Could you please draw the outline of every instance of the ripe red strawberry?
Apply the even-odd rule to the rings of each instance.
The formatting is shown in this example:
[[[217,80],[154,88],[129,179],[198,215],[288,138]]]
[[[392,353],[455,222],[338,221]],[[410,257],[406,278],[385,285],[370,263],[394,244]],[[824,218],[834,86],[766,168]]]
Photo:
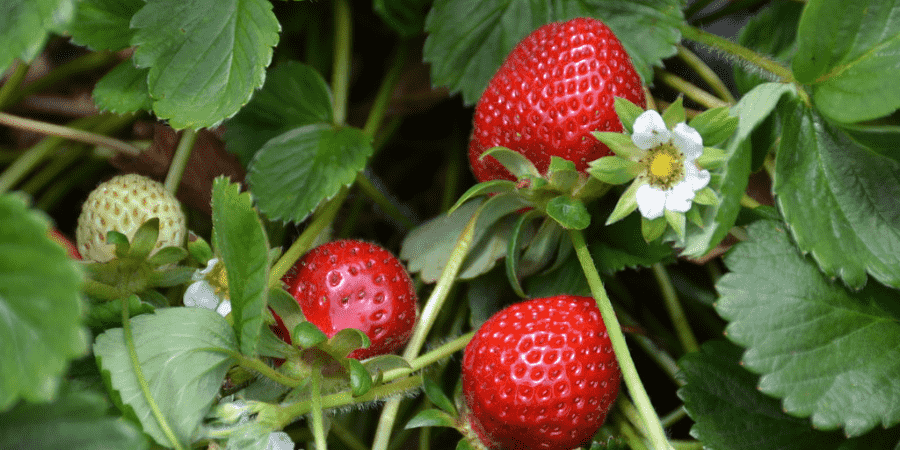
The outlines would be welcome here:
[[[401,348],[409,339],[418,314],[417,296],[410,277],[398,259],[387,250],[375,244],[356,240],[340,240],[327,243],[313,249],[301,258],[283,279],[288,287],[288,291],[297,301],[307,320],[315,325],[330,338],[345,327],[361,329],[369,338],[372,344],[366,349],[358,349],[350,353],[350,357],[360,359],[393,352]]]
[[[574,162],[578,170],[585,171],[588,162],[611,154],[610,150],[590,135],[592,131],[622,131],[622,126],[613,107],[614,97],[622,97],[643,106],[645,102],[641,81],[621,43],[603,22],[591,18],[578,18],[565,22],[550,23],[539,28],[517,44],[493,78],[477,104],[474,117],[474,130],[469,149],[470,163],[477,180],[516,179],[492,157],[479,160],[481,153],[495,146],[503,146],[524,154],[542,174],[547,172],[551,156],[557,156]]]
[[[512,305],[494,315],[482,325],[465,349],[462,367],[462,385],[471,428],[481,441],[491,449],[549,449],[568,450],[586,444],[602,424],[618,392],[621,374],[598,308],[592,298],[561,295],[554,297],[535,299]]]

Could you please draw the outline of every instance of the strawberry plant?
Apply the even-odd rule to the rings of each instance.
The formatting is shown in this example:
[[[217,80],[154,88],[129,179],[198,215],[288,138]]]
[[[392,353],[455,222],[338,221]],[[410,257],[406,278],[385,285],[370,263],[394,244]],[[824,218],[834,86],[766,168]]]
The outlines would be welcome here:
[[[6,0],[0,10],[0,402],[0,448],[255,449],[545,448],[552,449],[900,449],[900,85],[900,5],[889,1],[666,0],[551,2],[484,0],[393,0],[312,2],[263,0]],[[387,308],[376,308],[381,276]]]

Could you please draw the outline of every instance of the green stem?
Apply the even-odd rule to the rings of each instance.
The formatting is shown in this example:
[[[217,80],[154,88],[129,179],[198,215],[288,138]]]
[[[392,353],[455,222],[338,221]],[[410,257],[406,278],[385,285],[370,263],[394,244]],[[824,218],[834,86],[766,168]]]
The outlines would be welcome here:
[[[437,317],[443,303],[446,299],[472,243],[474,236],[475,226],[482,210],[483,205],[473,215],[460,235],[441,275],[426,304],[414,329],[413,334],[402,355],[408,361],[416,357],[423,346],[428,333]],[[387,450],[389,442],[391,431],[395,422],[400,403],[398,399],[393,399],[384,405],[377,428],[373,444],[373,450]]]
[[[26,75],[29,69],[29,65],[24,63],[17,59],[14,61],[15,67],[14,71],[11,73],[5,84],[0,87],[0,110],[3,110],[13,104],[18,92],[20,91],[20,86]]]
[[[757,201],[749,196],[745,193],[740,201],[741,206],[752,209],[758,208],[761,204]]]
[[[347,195],[349,191],[349,188],[344,187],[336,196],[325,203],[312,221],[284,254],[279,259],[273,266],[270,275],[269,284],[269,288],[273,288],[280,285],[281,279],[300,257],[309,250],[317,237],[331,224]]]
[[[476,333],[473,331],[460,336],[410,361],[409,360],[410,368],[404,368],[388,371],[383,374],[383,380],[386,382],[392,381],[401,377],[422,369],[436,362],[449,357],[454,353],[463,349]]]
[[[88,144],[107,147],[113,150],[125,153],[131,156],[138,156],[141,152],[141,150],[125,142],[108,137],[104,135],[66,126],[62,126],[12,115],[7,113],[0,112],[0,125],[5,125],[10,127],[22,129],[56,137],[68,139]]]
[[[696,72],[722,100],[730,104],[735,104],[736,100],[720,77],[698,56],[682,45],[677,45],[677,56]]]
[[[334,8],[334,22],[335,32],[331,87],[334,101],[333,106],[333,119],[336,124],[343,124],[346,120],[349,86],[349,75],[352,38],[352,24],[349,0],[336,0],[333,2]]]
[[[664,431],[647,393],[642,383],[630,353],[621,328],[585,241],[581,230],[569,230],[574,249],[581,265],[606,327],[626,385],[638,409],[643,422],[649,433],[650,441],[656,450],[672,449],[667,440]]]
[[[311,416],[312,430],[314,437],[316,450],[327,450],[327,444],[325,434],[321,396],[321,374],[313,374],[311,381]]]
[[[390,67],[383,79],[377,93],[363,129],[369,136],[374,137],[386,113],[393,92],[399,79],[408,55],[410,46],[408,41],[402,41],[398,46],[396,50]]]
[[[664,266],[659,263],[655,263],[652,267],[653,272],[662,294],[665,306],[672,322],[681,345],[685,353],[691,353],[699,350],[699,344],[689,324],[684,311],[680,303],[673,284]]]
[[[696,441],[673,440],[672,443],[676,450],[702,450],[706,448],[702,442]]]
[[[796,81],[790,69],[758,53],[724,38],[684,23],[681,23],[679,28],[684,38],[706,45],[735,57],[739,59],[777,76],[783,82],[795,83]]]
[[[389,216],[407,230],[412,229],[415,225],[413,221],[389,198],[369,179],[364,170],[356,176],[356,186],[377,205]]]
[[[345,426],[341,421],[333,420],[331,424],[331,433],[335,436],[347,447],[353,450],[368,450],[363,442],[358,438],[354,432]]]
[[[684,14],[685,18],[689,19],[694,16],[702,10],[714,0],[698,0],[689,6],[684,10]]]
[[[26,97],[45,90],[58,83],[71,80],[72,76],[79,73],[90,72],[102,67],[111,65],[118,61],[118,56],[113,52],[103,51],[105,52],[94,52],[86,54],[71,61],[55,68],[42,77],[17,90],[4,102],[0,103],[0,110],[4,109],[19,102]]]
[[[166,191],[174,195],[177,191],[198,135],[197,131],[189,129],[183,131],[168,171],[164,184]]]
[[[712,95],[684,79],[656,67],[655,72],[656,78],[665,84],[680,92],[684,93],[686,97],[708,108],[727,107],[729,104]]]
[[[683,406],[678,408],[661,418],[661,422],[666,426],[671,426],[673,425],[682,419],[688,416],[686,411]]]
[[[142,393],[163,433],[175,449],[182,450],[183,448],[168,423],[165,417],[153,397],[148,383],[145,377],[137,354],[130,322],[128,298],[123,297],[122,312],[123,335],[125,342],[131,361],[134,373]]]
[[[297,387],[303,384],[303,380],[295,379],[277,371],[267,364],[255,358],[248,357],[238,352],[228,352],[228,355],[235,359],[239,366],[256,372],[282,385],[290,387]],[[204,350],[215,351],[221,351],[221,349],[215,348],[208,348]]]
[[[624,437],[629,447],[633,450],[650,450],[646,445],[644,441],[638,433],[632,426],[624,414],[618,411],[614,411],[614,417],[616,420],[617,428],[620,435]]]
[[[82,158],[86,152],[83,145],[79,145],[74,148],[65,148],[61,151],[55,153],[49,160],[46,165],[18,189],[22,191],[34,196],[43,188],[59,178],[62,173],[71,165],[76,161]],[[69,173],[75,172],[70,169]]]

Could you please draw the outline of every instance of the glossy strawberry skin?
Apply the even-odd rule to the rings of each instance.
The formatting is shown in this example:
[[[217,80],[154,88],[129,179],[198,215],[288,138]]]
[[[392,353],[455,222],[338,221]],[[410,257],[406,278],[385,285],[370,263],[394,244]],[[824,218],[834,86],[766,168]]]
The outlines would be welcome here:
[[[471,427],[483,444],[492,449],[549,449],[568,450],[587,443],[600,427],[618,393],[621,374],[598,308],[592,298],[561,295],[553,297],[534,299],[512,305],[494,315],[481,326],[465,349],[462,370],[462,385]]]
[[[623,131],[613,105],[614,97],[622,97],[644,107],[645,101],[641,80],[622,45],[609,28],[599,20],[588,18],[577,18],[566,22],[555,22],[540,27],[524,39],[514,48],[493,78],[477,104],[474,117],[474,129],[469,148],[469,159],[474,174],[479,181],[516,178],[491,157],[478,160],[482,153],[496,146],[503,146],[519,152],[531,160],[542,174],[546,173],[552,155],[575,162],[577,170],[585,171],[588,162],[611,154],[610,150],[589,134],[593,131]]]
[[[289,292],[297,301],[307,320],[315,325],[330,338],[344,328],[359,328],[370,338],[371,346],[365,349],[358,349],[350,353],[350,357],[360,359],[393,352],[403,347],[410,338],[418,313],[417,296],[411,279],[399,260],[387,250],[375,244],[357,240],[338,240],[316,247],[301,258],[283,279]]]

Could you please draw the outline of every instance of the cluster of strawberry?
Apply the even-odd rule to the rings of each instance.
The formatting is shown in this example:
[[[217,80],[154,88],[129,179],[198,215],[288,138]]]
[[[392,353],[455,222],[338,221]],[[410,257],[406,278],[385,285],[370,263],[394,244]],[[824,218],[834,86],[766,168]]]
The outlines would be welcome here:
[[[494,449],[530,448],[569,449],[589,442],[603,422],[618,392],[621,374],[599,311],[592,298],[563,295],[520,302],[500,311],[482,325],[466,348],[462,364],[462,387],[466,407],[458,427],[474,443]],[[583,172],[588,162],[609,154],[609,149],[587,135],[593,131],[622,131],[613,106],[613,97],[623,97],[637,104],[645,104],[641,82],[619,41],[603,23],[594,19],[576,19],[542,26],[518,44],[489,85],[477,106],[474,122],[475,128],[469,151],[473,171],[479,180],[514,179],[493,157],[481,158],[481,153],[501,145],[524,155],[544,174],[553,155],[573,162]],[[306,320],[330,338],[347,327],[363,331],[371,343],[348,354],[350,358],[363,359],[394,352],[404,347],[412,334],[419,312],[415,286],[401,263],[387,250],[372,243],[355,240],[339,240],[316,247],[303,256],[283,279],[289,293],[296,299]],[[150,216],[159,218],[161,245],[183,246],[185,221],[177,201],[155,182],[130,174],[102,185],[89,197],[78,226],[78,247],[85,259],[102,262],[115,258],[113,246],[106,242],[106,231],[112,229],[130,238]],[[276,315],[275,333],[291,344],[291,333]]]

